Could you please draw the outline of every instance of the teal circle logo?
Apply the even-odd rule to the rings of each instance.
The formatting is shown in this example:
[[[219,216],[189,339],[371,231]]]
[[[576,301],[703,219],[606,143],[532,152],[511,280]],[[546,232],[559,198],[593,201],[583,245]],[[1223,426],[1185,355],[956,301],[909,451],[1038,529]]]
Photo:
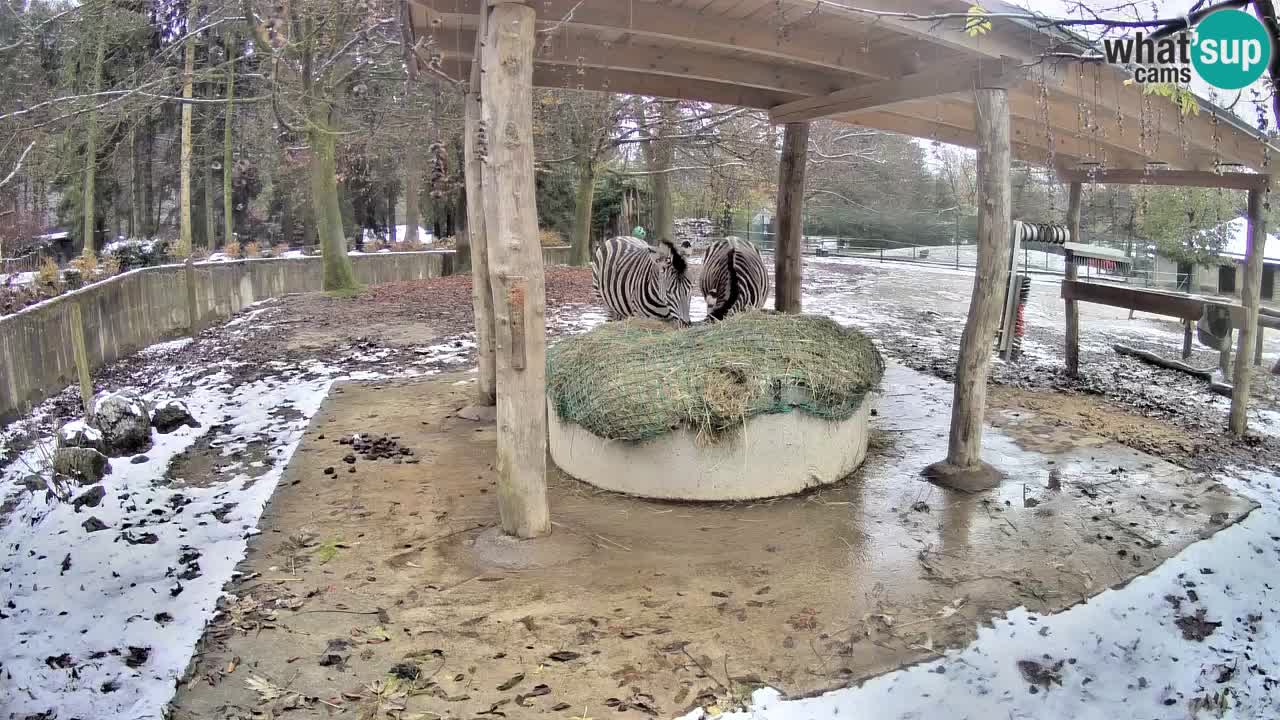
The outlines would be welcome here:
[[[1244,11],[1228,9],[1212,13],[1196,26],[1196,37],[1193,43],[1192,62],[1199,75],[1209,84],[1224,90],[1237,90],[1248,86],[1260,78],[1268,66],[1273,51],[1272,42],[1263,24],[1254,16]]]

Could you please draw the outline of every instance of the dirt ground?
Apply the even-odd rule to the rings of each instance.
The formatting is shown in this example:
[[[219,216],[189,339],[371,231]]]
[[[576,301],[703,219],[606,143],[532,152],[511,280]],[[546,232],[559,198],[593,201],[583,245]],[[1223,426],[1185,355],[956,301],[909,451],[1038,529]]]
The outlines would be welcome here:
[[[1019,604],[1047,614],[1147,571],[1188,543],[1241,518],[1250,505],[1159,460],[1030,416],[1009,414],[988,445],[1013,478],[994,496],[948,494],[917,479],[921,461],[944,448],[949,386],[899,367],[890,371],[871,458],[848,482],[804,496],[747,504],[662,504],[600,492],[552,470],[549,479],[554,535],[531,545],[504,542],[495,531],[494,426],[460,418],[474,388],[467,375],[443,375],[429,380],[345,384],[336,389],[314,419],[270,503],[228,604],[208,630],[191,675],[176,697],[175,719],[246,718],[270,708],[287,717],[327,717],[340,708],[368,717],[412,718],[670,716],[695,706],[735,707],[763,683],[795,696],[843,686],[971,641],[977,625]],[[371,460],[343,440],[373,427],[392,434]]]

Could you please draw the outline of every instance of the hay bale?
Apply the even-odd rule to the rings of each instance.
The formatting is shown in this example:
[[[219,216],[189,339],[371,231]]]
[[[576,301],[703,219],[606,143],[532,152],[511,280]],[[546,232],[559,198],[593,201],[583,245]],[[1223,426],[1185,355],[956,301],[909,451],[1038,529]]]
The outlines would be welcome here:
[[[694,429],[706,439],[742,426],[746,419],[759,414],[799,411],[829,420],[847,420],[860,407],[867,393],[877,387],[885,369],[883,359],[870,339],[825,317],[752,311],[735,315],[726,321],[678,330],[642,321],[610,322],[582,335],[565,338],[549,349],[547,360],[547,390],[550,403],[561,419],[578,424],[599,437],[617,440],[646,440],[682,426]]]

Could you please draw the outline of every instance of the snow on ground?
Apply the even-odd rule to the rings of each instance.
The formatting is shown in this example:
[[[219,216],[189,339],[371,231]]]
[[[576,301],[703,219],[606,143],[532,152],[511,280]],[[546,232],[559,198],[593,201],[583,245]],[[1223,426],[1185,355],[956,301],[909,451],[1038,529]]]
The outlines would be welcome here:
[[[301,435],[335,380],[425,375],[468,362],[475,343],[468,335],[412,349],[417,360],[376,370],[343,371],[381,357],[376,349],[351,347],[335,361],[272,362],[267,376],[249,383],[235,381],[240,362],[226,359],[211,367],[172,367],[142,387],[122,387],[156,405],[174,397],[176,387],[201,428],[182,427],[166,436],[153,432],[153,446],[138,456],[112,459],[98,499],[84,487],[45,488],[46,467],[55,442],[48,433],[0,473],[0,500],[10,499],[0,529],[0,569],[5,587],[0,612],[0,713],[7,717],[160,718],[222,594]],[[170,463],[203,441],[220,457],[216,477],[204,472],[188,481]],[[231,334],[272,331],[265,302],[231,322]],[[193,341],[185,339],[154,345],[141,352],[148,365],[165,369],[172,354]],[[0,450],[47,415],[51,399],[24,421],[0,432]]]
[[[8,287],[28,285],[33,284],[36,279],[36,272],[32,271],[21,272],[8,274],[0,274],[0,287]]]

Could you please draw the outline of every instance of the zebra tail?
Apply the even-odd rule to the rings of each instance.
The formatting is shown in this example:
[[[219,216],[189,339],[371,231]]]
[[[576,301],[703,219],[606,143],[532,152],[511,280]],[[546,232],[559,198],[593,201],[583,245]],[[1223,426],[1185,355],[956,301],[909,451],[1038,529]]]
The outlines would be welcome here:
[[[723,320],[727,315],[729,311],[737,302],[740,292],[738,277],[735,265],[736,261],[736,249],[729,247],[726,257],[726,266],[728,270],[728,282],[729,286],[726,300],[709,312],[709,316],[718,321]]]

